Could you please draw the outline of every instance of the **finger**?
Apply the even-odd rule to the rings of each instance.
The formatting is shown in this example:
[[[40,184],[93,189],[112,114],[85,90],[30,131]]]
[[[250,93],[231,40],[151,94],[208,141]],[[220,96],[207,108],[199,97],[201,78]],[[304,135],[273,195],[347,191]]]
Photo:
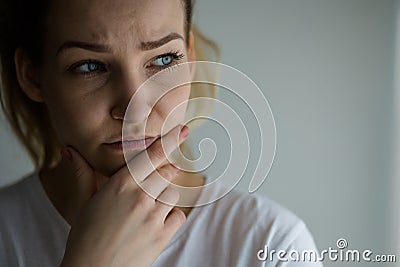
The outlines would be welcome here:
[[[156,168],[160,166],[173,151],[187,138],[188,134],[188,127],[183,125],[182,129],[179,125],[169,132],[164,136],[153,143],[151,147],[141,153],[137,156],[129,163],[133,171],[134,169],[134,177],[140,182],[150,175]]]
[[[61,153],[64,160],[68,163],[72,170],[73,174],[74,181],[75,181],[79,190],[79,198],[81,202],[86,201],[92,197],[97,191],[97,187],[96,174],[90,165],[81,155],[81,154],[72,147],[68,146],[70,147],[63,148]]]
[[[177,177],[180,172],[180,170],[169,164],[164,166],[157,171],[157,170],[152,173],[141,183],[141,187],[144,191],[155,199],[165,190],[173,179]]]
[[[164,224],[164,229],[168,239],[171,239],[175,234],[182,226],[185,222],[186,221],[186,217],[182,210],[177,209],[179,208],[174,207],[167,217]]]
[[[128,162],[129,167],[125,166],[112,176],[113,179],[124,179],[131,178],[131,174],[130,169],[133,173],[132,174],[137,182],[141,182],[153,172],[166,158],[169,155],[188,137],[189,132],[189,128],[186,126],[177,126],[170,131],[165,135],[157,140],[146,150],[145,150],[135,157]]]
[[[179,192],[175,190],[171,187],[167,187],[160,195],[157,199],[155,209],[162,217],[163,221],[167,220],[168,215],[178,201],[180,197]]]

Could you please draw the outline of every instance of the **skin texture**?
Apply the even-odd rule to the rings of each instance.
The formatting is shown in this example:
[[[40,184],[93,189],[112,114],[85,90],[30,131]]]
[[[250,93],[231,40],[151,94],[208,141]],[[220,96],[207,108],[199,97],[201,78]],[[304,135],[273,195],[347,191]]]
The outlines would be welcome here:
[[[52,170],[40,173],[40,178],[47,194],[57,209],[72,227],[64,260],[62,266],[149,266],[156,259],[173,235],[182,225],[190,209],[178,209],[155,200],[141,191],[130,176],[122,151],[112,150],[107,144],[120,140],[125,111],[132,96],[142,83],[159,70],[160,56],[176,51],[180,55],[171,64],[195,60],[193,48],[193,36],[185,36],[183,3],[179,0],[85,0],[57,1],[51,6],[47,22],[44,61],[42,68],[33,67],[23,50],[18,49],[15,55],[18,79],[21,87],[30,99],[46,104],[54,128],[62,144],[69,147],[62,151],[63,160]],[[155,187],[158,195],[175,204],[180,196],[154,178],[159,175],[181,186],[201,186],[204,181],[202,177],[177,171],[167,162],[159,139],[146,149],[150,156],[157,164],[152,167],[140,162],[134,162],[135,166],[143,176],[139,178],[150,188]],[[132,122],[132,135],[145,131],[146,135],[157,137],[161,135],[163,122],[175,107],[189,98],[190,84],[167,93],[152,109],[145,105],[151,97],[151,92],[145,92]],[[168,131],[170,146],[176,148],[180,126],[184,117],[185,108],[173,116],[164,132]],[[158,47],[145,48],[143,44],[161,39],[172,33],[183,38],[172,39]],[[76,42],[90,43],[92,46],[77,47]],[[134,151],[132,161],[138,155],[147,151]],[[92,64],[90,73],[88,59]],[[159,174],[154,168],[159,168]]]
[[[67,148],[63,153],[63,164],[75,174],[73,180],[90,200],[81,202],[80,212],[77,219],[73,224],[69,237],[64,258],[61,265],[65,267],[74,266],[150,266],[158,256],[185,221],[185,215],[181,210],[154,200],[145,193],[132,181],[127,168],[123,168],[111,177],[105,177],[91,169],[76,151]],[[157,178],[159,174],[153,171],[151,166],[144,167],[145,163],[138,159],[133,162],[133,168],[141,168],[142,176],[137,178],[142,182],[144,186],[153,188],[159,198],[175,204],[179,197],[177,192],[167,187],[167,183],[161,183]],[[161,153],[161,143],[159,139],[148,149],[154,163],[158,166],[165,158]],[[179,172],[168,164],[160,168],[160,174],[170,182]],[[179,125],[166,135],[167,143],[172,144],[180,130]],[[98,192],[91,181],[106,179],[105,183]],[[180,143],[187,138],[188,133],[187,129],[180,132]],[[175,145],[169,145],[166,153],[171,152]],[[90,196],[91,192],[95,192],[94,196]]]
[[[173,32],[184,36],[184,15],[181,2],[177,0],[129,1],[80,1],[62,1],[54,7],[48,20],[51,24],[46,44],[46,59],[42,74],[42,90],[43,100],[48,106],[52,122],[63,143],[78,149],[95,169],[106,175],[111,175],[125,164],[123,155],[110,150],[102,144],[112,142],[120,138],[124,113],[130,99],[139,86],[149,78],[155,71],[148,66],[155,57],[173,51],[179,51],[186,56],[181,61],[188,61],[190,56],[184,40],[176,39],[161,47],[150,51],[142,51],[139,47],[142,42],[157,40]],[[162,123],[174,107],[188,99],[191,87],[182,87],[166,95],[153,109],[148,118],[143,115],[135,117],[138,133],[143,128],[147,118],[146,134],[147,136],[160,136]],[[72,64],[87,59],[97,60],[108,65],[106,72],[88,78],[65,71]],[[72,40],[108,45],[111,49],[110,53],[98,53],[78,48],[65,49],[57,55],[57,50],[66,40]],[[167,131],[182,122],[183,114],[176,115],[173,124]]]

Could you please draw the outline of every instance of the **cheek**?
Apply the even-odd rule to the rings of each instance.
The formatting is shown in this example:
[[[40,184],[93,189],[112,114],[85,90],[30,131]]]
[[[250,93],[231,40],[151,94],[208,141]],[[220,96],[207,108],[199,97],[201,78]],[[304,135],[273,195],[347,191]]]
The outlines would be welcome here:
[[[170,92],[163,97],[158,104],[161,108],[156,107],[164,121],[168,124],[172,123],[171,127],[175,127],[177,124],[182,122],[185,116],[187,106],[187,102],[189,98],[190,92],[190,85],[186,85],[188,86],[183,86],[176,89]]]
[[[100,100],[96,99],[95,101],[88,97],[77,96],[71,93],[67,94],[63,94],[61,91],[56,94],[48,94],[45,100],[50,116],[52,123],[61,142],[65,145],[72,145],[76,147],[80,147],[84,144],[90,144],[90,140],[93,140],[94,136],[93,136],[101,126],[105,113],[103,106]]]

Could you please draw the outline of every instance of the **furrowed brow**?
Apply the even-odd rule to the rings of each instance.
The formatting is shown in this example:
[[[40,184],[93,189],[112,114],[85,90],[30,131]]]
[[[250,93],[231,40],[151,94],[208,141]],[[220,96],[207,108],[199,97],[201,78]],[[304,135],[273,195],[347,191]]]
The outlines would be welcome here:
[[[180,34],[176,33],[170,33],[170,34],[158,40],[154,41],[146,42],[142,42],[140,45],[140,49],[145,51],[155,49],[164,45],[171,41],[176,39],[180,39],[184,40],[184,39]]]
[[[57,55],[64,51],[68,49],[75,48],[79,48],[96,52],[106,53],[111,51],[111,49],[109,46],[100,44],[92,43],[77,41],[66,41],[61,45],[57,51]]]

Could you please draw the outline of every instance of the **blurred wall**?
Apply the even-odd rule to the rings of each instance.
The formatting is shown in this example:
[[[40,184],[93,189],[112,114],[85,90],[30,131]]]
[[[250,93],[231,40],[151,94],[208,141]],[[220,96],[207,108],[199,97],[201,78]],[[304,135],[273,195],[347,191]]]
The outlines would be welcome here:
[[[392,203],[393,218],[392,221],[393,224],[391,230],[394,234],[392,235],[393,239],[392,241],[397,248],[397,251],[400,251],[400,211],[399,207],[400,199],[400,74],[400,7],[400,0],[396,0],[396,43],[395,47],[396,55],[395,60],[394,79],[395,83],[394,106],[394,147],[392,163],[393,171]]]
[[[393,142],[394,57],[395,53],[395,0],[255,0],[246,2],[237,0],[202,0],[197,2],[197,11],[195,20],[207,35],[218,42],[223,52],[222,62],[239,69],[251,77],[261,88],[268,99],[276,120],[278,142],[275,161],[269,176],[258,192],[275,200],[293,211],[305,220],[311,230],[320,249],[335,248],[337,239],[346,238],[351,249],[370,249],[377,253],[394,253],[393,240],[393,224],[391,207],[399,208],[393,204],[391,161]],[[326,262],[325,266],[341,266],[347,264]],[[248,182],[239,184],[242,190],[247,191]]]
[[[29,158],[19,143],[14,136],[9,126],[6,122],[3,112],[0,112],[0,168],[2,175],[0,178],[0,186],[8,184],[13,182],[19,179],[26,174],[33,171],[33,166]]]

